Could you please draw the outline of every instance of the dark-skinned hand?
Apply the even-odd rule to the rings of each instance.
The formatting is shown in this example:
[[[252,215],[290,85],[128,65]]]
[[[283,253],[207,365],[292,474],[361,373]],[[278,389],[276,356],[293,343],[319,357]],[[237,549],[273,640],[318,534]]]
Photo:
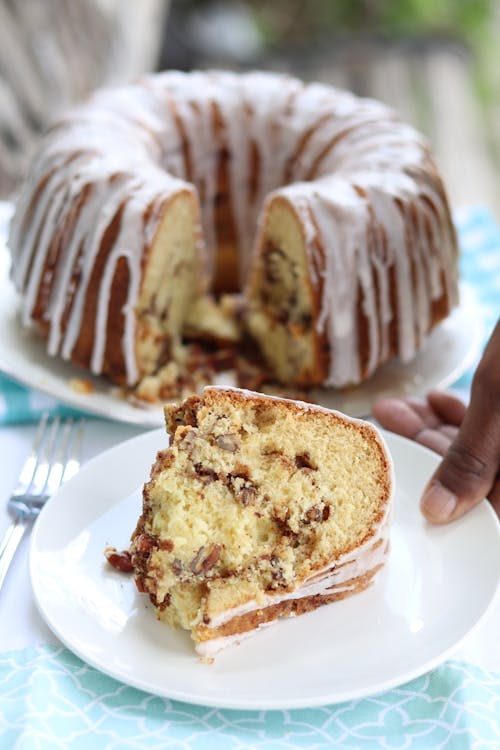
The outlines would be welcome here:
[[[414,440],[442,455],[443,459],[427,486],[421,500],[422,511],[428,520],[437,523],[444,523],[462,516],[486,496],[500,517],[500,319],[493,332],[473,378],[470,402],[467,407],[457,398],[449,393],[433,391],[424,399],[409,397],[379,399],[373,406],[373,415],[382,427]]]

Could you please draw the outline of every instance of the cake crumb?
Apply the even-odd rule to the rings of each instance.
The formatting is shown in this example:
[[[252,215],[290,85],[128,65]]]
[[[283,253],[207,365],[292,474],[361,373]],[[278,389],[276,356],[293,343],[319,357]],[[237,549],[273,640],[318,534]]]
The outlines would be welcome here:
[[[213,656],[200,656],[199,658],[199,662],[203,664],[211,665],[214,664],[215,660]]]
[[[69,382],[70,388],[74,391],[78,393],[85,394],[90,394],[94,392],[94,385],[90,380],[82,378],[72,378]]]

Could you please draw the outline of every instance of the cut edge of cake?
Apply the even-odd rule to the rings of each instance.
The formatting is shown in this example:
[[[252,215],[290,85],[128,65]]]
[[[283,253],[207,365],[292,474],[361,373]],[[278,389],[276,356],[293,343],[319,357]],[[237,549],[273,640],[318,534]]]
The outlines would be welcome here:
[[[284,616],[298,615],[368,588],[387,557],[391,502],[394,486],[392,460],[382,437],[373,425],[317,406],[237,389],[208,387],[201,396],[192,396],[179,405],[164,408],[171,446],[159,452],[143,494],[143,510],[132,538],[131,552],[138,590],[149,594],[160,620],[189,631],[198,653],[206,658]]]

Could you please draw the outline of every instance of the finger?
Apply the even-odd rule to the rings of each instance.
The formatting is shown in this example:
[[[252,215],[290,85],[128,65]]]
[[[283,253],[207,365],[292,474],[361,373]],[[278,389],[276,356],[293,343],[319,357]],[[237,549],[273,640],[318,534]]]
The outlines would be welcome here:
[[[429,407],[419,400],[412,398],[391,398],[377,401],[373,407],[373,413],[381,426],[415,441],[442,455],[446,453],[452,441],[456,436],[458,428],[451,425],[443,425],[435,418],[429,418]]]
[[[380,399],[374,403],[372,411],[374,416],[382,427],[411,439],[414,439],[417,434],[426,426],[424,421],[420,415],[408,404],[406,400],[399,398],[387,398]]]
[[[427,427],[432,428],[438,427],[441,422],[439,417],[430,405],[428,401],[417,397],[408,396],[402,398],[422,420],[422,421]]]
[[[456,438],[459,431],[459,427],[447,424],[442,424],[438,429],[440,433],[444,435],[448,438],[450,443]]]
[[[452,442],[454,434],[452,438],[442,427],[438,430],[427,428],[425,428],[418,433],[415,439],[422,445],[434,451],[443,457],[448,450]],[[449,428],[454,429],[456,433],[457,428]]]
[[[427,396],[429,405],[441,422],[456,426],[460,426],[465,416],[467,408],[465,404],[458,398],[450,393],[438,391],[431,391]]]
[[[500,478],[497,479],[493,488],[489,493],[488,498],[493,508],[499,517],[500,519]]]
[[[462,424],[422,497],[421,505],[424,515],[433,522],[442,523],[461,516],[491,492],[495,484],[500,458],[500,415],[496,414],[487,392],[477,389],[473,393],[474,403],[468,411]]]

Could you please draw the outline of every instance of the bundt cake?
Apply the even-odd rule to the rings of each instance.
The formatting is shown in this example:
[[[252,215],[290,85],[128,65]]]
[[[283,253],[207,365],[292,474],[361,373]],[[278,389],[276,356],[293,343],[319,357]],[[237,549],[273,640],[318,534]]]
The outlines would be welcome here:
[[[304,613],[367,588],[384,562],[388,549],[388,531],[393,483],[392,462],[375,426],[317,406],[243,390],[209,387],[199,396],[191,396],[179,406],[171,405],[164,407],[171,445],[159,452],[143,492],[143,510],[132,538],[131,559],[138,591],[148,593],[160,621],[189,630],[199,654],[208,657],[230,643],[238,641],[279,618]]]
[[[241,323],[262,354],[273,377],[284,384],[343,386],[363,381],[393,355],[408,362],[424,344],[428,333],[457,303],[457,245],[445,192],[425,139],[382,104],[327,86],[272,73],[167,72],[149,75],[136,84],[101,91],[55,124],[45,137],[19,195],[9,237],[13,280],[21,294],[23,324],[35,323],[46,338],[48,351],[130,387],[166,363],[183,361],[183,335],[187,323],[193,329],[193,306],[206,294],[242,293]]]

